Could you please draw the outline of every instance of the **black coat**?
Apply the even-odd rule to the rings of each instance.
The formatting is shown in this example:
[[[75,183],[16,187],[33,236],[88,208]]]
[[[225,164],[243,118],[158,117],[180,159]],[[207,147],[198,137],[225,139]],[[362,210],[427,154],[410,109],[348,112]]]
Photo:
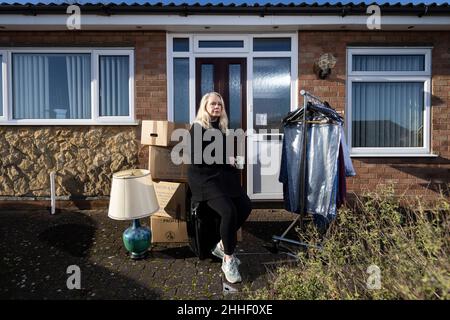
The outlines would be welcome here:
[[[214,142],[214,138],[210,141],[203,141],[202,137],[206,130],[216,130],[220,131],[218,127],[218,121],[212,123],[213,128],[209,129],[205,129],[198,123],[194,123],[191,127],[190,131],[191,147],[191,163],[188,167],[188,183],[192,193],[192,200],[197,201],[203,201],[225,196],[232,197],[237,197],[246,194],[240,184],[240,171],[232,165],[226,163],[226,138],[225,134],[221,132],[220,136],[222,140],[223,154],[222,163],[217,163],[209,164],[205,163],[202,156],[205,149],[208,145]],[[195,132],[202,133],[198,135],[199,139],[195,139]],[[200,143],[202,148],[195,149]],[[195,162],[196,159],[202,162]],[[215,152],[210,153],[214,156]]]

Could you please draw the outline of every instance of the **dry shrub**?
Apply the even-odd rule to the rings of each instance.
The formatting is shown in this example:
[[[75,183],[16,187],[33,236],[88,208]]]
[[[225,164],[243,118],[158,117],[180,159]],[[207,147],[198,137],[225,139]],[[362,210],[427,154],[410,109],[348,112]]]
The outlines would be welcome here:
[[[450,203],[443,195],[431,206],[426,206],[419,197],[412,201],[395,195],[394,188],[385,186],[371,193],[367,193],[357,199],[353,206],[341,208],[337,217],[323,237],[319,235],[311,224],[299,235],[302,241],[322,245],[322,250],[311,248],[298,254],[298,265],[294,267],[281,267],[275,271],[270,287],[254,292],[248,292],[248,298],[253,299],[448,299],[450,290],[449,234],[450,230]],[[379,289],[374,279],[377,267],[380,272]]]

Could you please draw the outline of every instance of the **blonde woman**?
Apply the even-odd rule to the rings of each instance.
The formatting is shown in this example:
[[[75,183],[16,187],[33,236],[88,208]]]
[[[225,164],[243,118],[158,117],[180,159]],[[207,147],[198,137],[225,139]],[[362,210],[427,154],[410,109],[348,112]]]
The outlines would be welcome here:
[[[237,241],[236,233],[248,217],[252,209],[251,201],[241,186],[239,170],[235,166],[234,157],[227,155],[225,134],[228,126],[228,120],[222,96],[216,92],[209,92],[202,97],[196,119],[190,129],[191,139],[191,163],[188,170],[188,183],[192,193],[192,201],[205,201],[207,205],[221,216],[220,231],[221,240],[212,250],[212,254],[222,259],[222,269],[228,282],[234,283],[242,281],[238,268],[240,262],[234,253]],[[221,145],[223,156],[213,162],[206,161],[204,151],[214,140],[209,141],[202,137],[215,133],[220,140],[217,145]],[[208,132],[208,130],[216,130],[216,132]],[[215,156],[214,150],[210,155]]]

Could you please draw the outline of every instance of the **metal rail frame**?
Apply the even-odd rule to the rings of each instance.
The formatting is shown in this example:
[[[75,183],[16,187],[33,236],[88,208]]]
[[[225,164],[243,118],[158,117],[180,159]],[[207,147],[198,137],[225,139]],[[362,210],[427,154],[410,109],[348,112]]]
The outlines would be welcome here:
[[[300,90],[300,95],[303,96],[303,121],[304,125],[303,136],[303,150],[301,164],[300,179],[300,191],[301,195],[300,204],[300,214],[296,218],[282,234],[281,236],[272,236],[272,241],[275,247],[278,249],[278,245],[283,242],[293,245],[308,247],[314,247],[319,248],[316,246],[312,246],[306,243],[286,238],[287,233],[300,221],[300,227],[303,227],[303,220],[306,215],[305,204],[305,187],[306,165],[306,155],[307,131],[307,120],[306,122],[307,105],[308,101],[314,100],[322,104],[324,103],[319,98],[304,90]],[[294,257],[296,256],[288,252],[287,254]]]

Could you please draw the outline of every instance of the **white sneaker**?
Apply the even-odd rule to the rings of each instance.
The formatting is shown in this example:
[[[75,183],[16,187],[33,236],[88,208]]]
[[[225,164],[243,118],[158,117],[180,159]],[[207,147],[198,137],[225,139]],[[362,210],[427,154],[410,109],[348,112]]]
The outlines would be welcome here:
[[[231,259],[228,259],[228,261],[225,261],[225,259],[223,259],[222,266],[221,268],[225,275],[226,280],[231,283],[235,283],[240,282],[242,281],[241,276],[238,269],[238,265],[236,259],[237,258],[233,255]]]
[[[220,241],[219,241],[211,252],[213,255],[223,260],[224,256],[225,255],[224,250],[220,244]],[[235,256],[238,266],[239,265],[241,264],[241,261]]]

